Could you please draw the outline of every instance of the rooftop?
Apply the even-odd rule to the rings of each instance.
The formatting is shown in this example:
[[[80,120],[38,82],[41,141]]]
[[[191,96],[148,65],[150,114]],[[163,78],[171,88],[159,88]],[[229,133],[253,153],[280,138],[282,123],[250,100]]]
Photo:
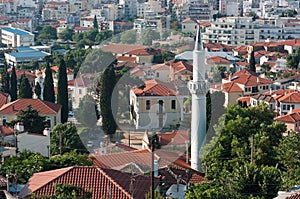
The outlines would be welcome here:
[[[9,27],[5,27],[7,28],[2,28],[2,30],[10,32],[14,34],[21,35],[33,35],[31,33],[23,30]]]

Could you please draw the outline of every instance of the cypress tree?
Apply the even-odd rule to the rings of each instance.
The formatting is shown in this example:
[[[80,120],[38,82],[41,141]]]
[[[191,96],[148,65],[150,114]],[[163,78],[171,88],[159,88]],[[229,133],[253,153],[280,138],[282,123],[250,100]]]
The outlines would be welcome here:
[[[62,105],[61,114],[61,122],[63,123],[67,122],[68,116],[68,86],[67,88],[68,83],[67,80],[66,65],[64,60],[62,56],[60,59],[59,69],[58,80],[58,86],[57,103],[61,105]]]
[[[32,89],[31,87],[28,79],[25,75],[24,73],[21,78],[21,81],[19,91],[19,98],[32,98]]]
[[[5,67],[1,78],[1,91],[5,93],[9,93],[9,83],[10,79],[9,74],[7,71],[7,67],[5,63]]]
[[[54,87],[52,73],[49,63],[47,61],[46,67],[44,83],[43,98],[43,100],[51,102],[55,103],[53,102],[55,102],[55,98]]]
[[[12,70],[12,71],[10,79],[10,91],[11,101],[15,101],[17,98],[17,79],[16,72],[14,64]]]
[[[111,105],[112,94],[116,83],[116,78],[113,64],[111,64],[104,72],[101,79],[101,88],[100,105],[102,120],[102,128],[105,133],[110,135],[115,133],[116,129],[116,123],[114,119],[112,106]]]
[[[36,84],[34,90],[35,93],[38,99],[41,99],[41,87],[39,83],[40,82],[36,82]]]
[[[253,50],[250,55],[250,59],[249,63],[250,71],[256,72],[256,67],[255,66],[256,62],[255,64],[254,50]]]
[[[98,32],[99,28],[96,15],[94,15],[93,26],[93,28],[97,30]]]

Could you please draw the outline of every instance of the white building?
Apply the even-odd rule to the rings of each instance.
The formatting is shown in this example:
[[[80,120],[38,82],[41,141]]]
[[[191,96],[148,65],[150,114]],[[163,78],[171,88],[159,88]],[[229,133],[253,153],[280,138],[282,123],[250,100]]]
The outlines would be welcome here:
[[[69,11],[70,13],[70,7],[69,2],[65,1],[50,1],[46,3],[45,3],[44,7],[42,11],[42,19],[45,20],[55,20],[64,19]]]
[[[13,47],[26,46],[30,46],[34,45],[34,34],[31,33],[20,29],[8,27],[4,27],[6,28],[1,28],[1,41],[3,44],[7,44],[8,47]]]

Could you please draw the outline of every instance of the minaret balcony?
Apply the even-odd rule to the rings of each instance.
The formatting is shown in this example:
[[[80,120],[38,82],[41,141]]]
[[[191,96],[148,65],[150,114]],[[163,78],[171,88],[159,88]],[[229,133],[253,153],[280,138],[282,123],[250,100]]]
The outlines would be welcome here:
[[[198,82],[193,81],[189,81],[188,85],[189,91],[190,89],[191,94],[206,94],[208,91],[210,87],[210,86],[209,82],[205,81],[196,81]]]

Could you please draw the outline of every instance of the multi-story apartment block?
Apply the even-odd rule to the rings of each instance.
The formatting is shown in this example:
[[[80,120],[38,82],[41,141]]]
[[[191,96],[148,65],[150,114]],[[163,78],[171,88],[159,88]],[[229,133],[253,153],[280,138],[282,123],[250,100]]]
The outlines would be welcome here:
[[[170,16],[156,16],[156,17],[145,19],[136,19],[134,22],[134,29],[139,33],[141,33],[146,29],[150,28],[155,30],[161,34],[162,35],[164,30],[169,29],[170,29]]]
[[[69,3],[70,2],[64,1],[59,2],[57,1],[48,1],[44,6],[42,13],[42,19],[45,20],[56,20],[65,18],[66,14],[70,12]]]
[[[90,0],[71,0],[69,1],[70,5],[70,12],[76,12],[80,11],[91,10],[92,8],[92,1]]]
[[[3,14],[15,13],[17,10],[17,1],[11,0],[4,0],[0,1],[0,9]]]
[[[208,3],[201,2],[201,1],[194,0],[190,0],[187,2],[176,2],[178,3],[174,5],[175,14],[176,14],[178,20],[181,21],[187,18],[190,18],[196,20],[208,20],[212,18],[212,13],[213,15],[212,9],[212,5]]]
[[[243,1],[239,0],[220,0],[219,3],[219,13],[228,16],[242,16],[243,6]]]
[[[119,0],[119,7],[121,11],[119,17],[121,18],[128,19],[133,18],[137,16],[137,7],[138,1],[136,0]]]
[[[14,28],[7,27],[1,29],[1,40],[3,44],[7,44],[8,47],[12,47],[27,46],[32,46],[34,43],[34,34],[31,33],[23,30]]]
[[[19,1],[15,1],[17,2],[17,6],[20,7],[29,7],[37,9],[39,11],[41,10],[43,5],[43,1],[41,0],[17,0]]]

